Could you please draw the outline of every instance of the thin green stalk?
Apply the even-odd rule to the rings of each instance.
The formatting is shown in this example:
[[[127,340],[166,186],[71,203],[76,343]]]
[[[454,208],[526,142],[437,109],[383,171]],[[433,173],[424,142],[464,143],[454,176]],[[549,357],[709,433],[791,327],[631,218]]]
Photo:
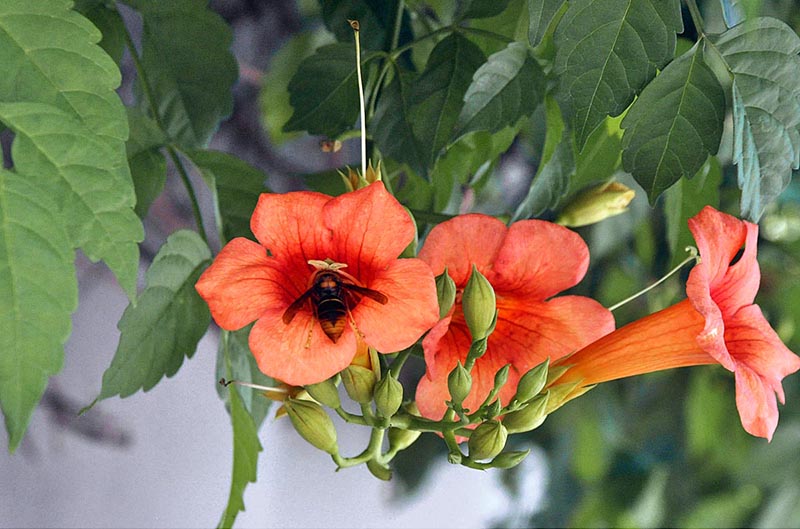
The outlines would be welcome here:
[[[352,457],[343,457],[337,454],[332,454],[332,458],[339,468],[346,468],[358,465],[380,456],[380,451],[383,441],[384,430],[377,428],[372,430],[368,446],[359,455]]]
[[[143,93],[145,99],[152,112],[154,121],[165,137],[169,137],[165,126],[160,116],[155,103],[155,98],[152,87],[147,76],[137,52],[135,45],[126,27],[123,27],[123,36],[132,58]],[[170,158],[180,175],[189,196],[196,224],[200,235],[206,244],[208,244],[208,237],[203,225],[203,221],[196,194],[192,186],[187,172],[177,153],[175,147],[167,144],[166,148]]]

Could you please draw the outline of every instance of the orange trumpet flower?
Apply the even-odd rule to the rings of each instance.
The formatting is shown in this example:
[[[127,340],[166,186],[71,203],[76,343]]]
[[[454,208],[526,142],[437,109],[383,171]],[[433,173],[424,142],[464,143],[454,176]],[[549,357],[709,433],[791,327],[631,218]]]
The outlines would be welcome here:
[[[720,364],[735,374],[736,403],[744,429],[752,435],[771,439],[778,422],[777,397],[783,404],[785,400],[781,382],[784,377],[800,369],[800,359],[785,346],[766,320],[758,306],[753,303],[760,281],[760,272],[756,258],[758,226],[723,213],[708,206],[688,222],[700,250],[701,262],[691,270],[686,288],[688,299],[625,326],[553,364],[552,369],[567,368],[551,385],[577,384],[562,403],[577,395],[591,385],[610,380],[672,368],[706,364]],[[743,244],[745,248],[739,260],[732,263]]]

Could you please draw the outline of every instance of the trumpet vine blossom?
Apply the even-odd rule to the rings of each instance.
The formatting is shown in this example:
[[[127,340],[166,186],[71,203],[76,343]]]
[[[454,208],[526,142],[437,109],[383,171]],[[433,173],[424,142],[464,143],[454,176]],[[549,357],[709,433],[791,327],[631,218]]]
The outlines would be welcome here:
[[[248,342],[260,369],[269,376],[295,386],[317,383],[334,375],[349,365],[357,352],[357,342],[361,341],[383,353],[391,353],[409,347],[439,319],[434,275],[422,260],[397,258],[415,236],[414,222],[399,202],[387,192],[381,181],[335,198],[315,192],[294,192],[283,194],[262,194],[251,218],[251,229],[258,243],[242,237],[234,239],[227,244],[197,282],[196,289],[207,303],[217,324],[224,329],[235,330],[255,321]],[[340,336],[329,337],[323,329],[313,300],[304,301],[287,319],[287,309],[311,288],[321,262],[332,262],[334,273],[344,268],[343,282],[381,293],[380,301],[345,290],[340,296],[346,304],[346,322]]]
[[[688,222],[700,252],[701,262],[692,269],[686,287],[688,299],[623,327],[554,364],[553,368],[567,369],[552,385],[575,384],[575,388],[565,401],[588,386],[602,382],[671,368],[708,364],[719,364],[735,374],[736,403],[744,429],[752,435],[771,439],[778,422],[777,397],[783,404],[785,399],[781,383],[784,377],[800,369],[800,359],[783,344],[754,301],[760,283],[760,272],[756,258],[758,226],[723,213],[708,206]],[[744,249],[739,259],[733,262],[743,245]]]
[[[428,263],[437,275],[447,269],[457,288],[456,303],[447,315],[436,324],[423,341],[427,372],[418,385],[416,399],[420,412],[426,417],[438,419],[444,415],[449,397],[447,377],[458,361],[465,362],[471,343],[471,336],[462,312],[461,296],[470,276],[473,265],[485,276],[494,288],[498,313],[495,331],[488,337],[486,353],[477,360],[472,370],[472,390],[462,405],[467,409],[476,410],[493,387],[496,371],[511,363],[508,380],[498,395],[504,404],[513,396],[520,376],[549,357],[553,359],[563,356],[601,337],[615,329],[612,314],[593,299],[579,296],[553,296],[577,284],[583,277],[588,267],[589,256],[587,246],[576,233],[552,223],[536,220],[519,221],[509,227],[495,218],[480,214],[459,215],[438,225],[431,230],[418,257]]]

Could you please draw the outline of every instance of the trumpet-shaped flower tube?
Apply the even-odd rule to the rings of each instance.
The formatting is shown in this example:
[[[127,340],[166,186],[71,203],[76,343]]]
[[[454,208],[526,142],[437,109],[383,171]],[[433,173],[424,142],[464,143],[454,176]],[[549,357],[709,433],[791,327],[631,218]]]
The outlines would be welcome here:
[[[215,320],[223,329],[236,330],[256,320],[248,342],[260,368],[267,375],[293,385],[307,385],[325,380],[348,366],[356,354],[358,340],[384,353],[395,352],[411,345],[439,319],[434,277],[429,267],[420,259],[397,259],[415,235],[414,223],[402,206],[378,182],[335,198],[311,191],[261,195],[251,219],[251,229],[258,242],[238,237],[227,244],[197,282],[196,289],[207,303]],[[336,266],[336,272],[346,284],[340,296],[346,305],[346,322],[340,336],[330,337],[318,319],[319,311],[312,298],[287,314],[287,310],[311,288],[319,263],[327,260],[347,267]],[[349,292],[347,285],[379,292],[383,297]]]
[[[756,257],[758,229],[756,225],[706,207],[688,222],[699,248],[701,260],[691,271],[686,288],[688,299],[623,327],[556,363],[553,368],[566,367],[567,371],[551,385],[577,384],[573,396],[582,388],[605,381],[672,368],[706,364],[720,364],[735,374],[736,402],[744,429],[752,435],[771,439],[778,422],[777,398],[784,402],[782,378],[800,369],[800,359],[785,346],[766,320],[758,306],[753,303],[760,281],[760,273]],[[732,263],[743,245],[744,249],[738,261]]]
[[[448,375],[459,362],[465,363],[472,339],[463,314],[461,297],[474,265],[488,280],[495,292],[498,313],[496,327],[488,339],[486,353],[477,360],[472,370],[472,387],[462,406],[476,410],[493,387],[495,373],[507,364],[511,364],[508,380],[500,392],[501,401],[505,403],[513,396],[520,376],[549,357],[555,360],[613,331],[614,325],[612,314],[594,300],[579,296],[552,296],[577,284],[587,271],[589,258],[587,246],[576,233],[552,223],[535,220],[520,221],[508,227],[495,218],[480,214],[457,216],[432,228],[418,257],[428,263],[437,275],[447,269],[457,288],[456,302],[447,315],[435,325],[423,341],[427,372],[418,385],[416,401],[423,416],[440,419],[446,410],[445,401],[450,400],[447,383]]]

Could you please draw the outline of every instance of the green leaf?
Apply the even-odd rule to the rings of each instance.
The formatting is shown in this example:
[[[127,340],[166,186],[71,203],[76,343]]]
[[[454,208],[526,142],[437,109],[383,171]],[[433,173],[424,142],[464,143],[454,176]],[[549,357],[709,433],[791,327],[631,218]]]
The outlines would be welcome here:
[[[413,105],[410,111],[410,120],[416,137],[422,150],[420,174],[425,175],[435,162],[444,147],[450,142],[458,116],[464,104],[463,98],[477,69],[485,62],[486,58],[477,46],[457,32],[441,40],[432,51],[428,59],[425,69],[411,88],[411,100]]]
[[[489,31],[488,35],[475,32],[469,32],[470,41],[476,44],[486,56],[493,54],[505,48],[510,41],[514,41],[527,43],[529,24],[528,0],[510,0],[503,11],[491,17],[471,20],[469,26],[475,29]],[[507,41],[498,37],[506,37]]]
[[[124,35],[126,30],[123,20],[119,13],[114,7],[104,0],[76,0],[74,9],[90,20],[102,34],[102,38],[99,44],[117,64],[120,64],[125,46],[125,39]]]
[[[627,108],[637,94],[673,56],[676,42],[676,33],[683,32],[679,0],[576,0],[570,3],[555,32],[556,57],[553,71],[560,77],[560,93],[572,119],[579,150],[583,147],[589,135],[607,115],[617,116]]]
[[[314,49],[322,45],[331,43],[332,39],[328,33],[320,29],[315,31],[303,31],[295,34],[273,55],[262,79],[259,100],[262,121],[273,144],[278,145],[300,134],[282,132],[283,125],[288,121],[292,114],[292,108],[290,102],[290,96],[287,87],[300,62],[313,53]]]
[[[382,154],[403,163],[407,163],[413,170],[423,174],[427,171],[425,156],[422,143],[416,138],[412,129],[414,119],[409,113],[409,101],[413,78],[413,74],[402,69],[398,68],[393,79],[383,91],[369,127],[375,142]]]
[[[575,169],[575,155],[572,136],[569,130],[565,126],[560,109],[552,97],[545,97],[545,111],[547,128],[542,160],[526,196],[516,210],[511,221],[535,217],[549,208],[554,208],[569,189],[570,177]]]
[[[129,134],[123,105],[115,92],[121,81],[119,69],[112,59],[96,44],[101,38],[100,32],[85,18],[71,8],[71,0],[4,0],[0,5],[0,62],[6,75],[0,76],[0,102],[37,102],[55,106],[79,120],[93,133],[107,138],[112,148],[118,149],[120,157],[124,158],[123,143]]]
[[[221,339],[217,358],[217,380],[223,378],[251,383],[270,387],[275,385],[275,381],[260,371],[248,345],[248,338],[252,326],[250,325],[237,331],[228,333],[227,357],[230,361],[230,372],[225,361],[226,356],[225,340]],[[258,390],[237,385],[230,385],[226,387],[220,384],[215,384],[220,397],[224,400],[229,412],[231,411],[230,404],[229,389],[235,387],[242,402],[254,421],[254,426],[258,429],[268,414],[272,401],[261,394]]]
[[[232,87],[238,76],[237,64],[231,52],[232,31],[221,17],[206,7],[208,0],[172,0],[168,2],[156,2],[148,0],[124,0],[141,13],[143,21],[141,51],[141,60],[159,117],[170,139],[187,148],[205,147],[220,122],[231,113],[233,106]]]
[[[622,146],[622,131],[620,127],[621,117],[613,118],[608,117],[588,138],[583,150],[576,154],[574,175],[570,179],[569,194],[575,193],[592,184],[608,181],[618,169],[621,162]],[[561,205],[565,204],[562,199]]]
[[[166,180],[166,161],[160,149],[165,145],[166,139],[154,121],[135,108],[128,108],[128,118],[130,130],[130,136],[126,144],[126,151],[136,195],[136,203],[135,212],[142,219],[146,216],[150,206],[163,190]]]
[[[156,256],[146,275],[146,287],[138,297],[137,302],[128,306],[118,324],[121,335],[115,355],[110,366],[103,375],[102,388],[98,400],[117,395],[127,397],[142,389],[147,392],[165,376],[172,377],[177,371],[185,357],[191,357],[210,322],[211,316],[207,306],[197,293],[194,286],[199,276],[211,260],[210,250],[195,231],[181,230],[171,234]]]
[[[74,271],[74,255],[49,191],[26,176],[0,169],[0,300],[0,402],[9,438],[9,450],[13,452],[23,437],[32,413],[44,391],[49,377],[61,370],[63,362],[63,346],[71,331],[71,314],[77,306],[77,283]]]
[[[185,152],[200,171],[205,182],[215,195],[219,214],[221,218],[224,237],[228,241],[236,237],[253,237],[250,227],[250,220],[261,193],[268,191],[265,186],[266,175],[259,170],[233,155],[219,151],[199,150]]]
[[[355,55],[354,46],[347,44],[334,44],[320,47],[314,54],[303,61],[289,84],[290,101],[294,111],[291,118],[284,126],[284,131],[294,131],[305,130],[312,134],[321,134],[333,138],[352,128],[358,116],[359,104]]]
[[[333,33],[339,42],[354,43],[354,33],[347,20],[358,20],[361,28],[360,37],[363,49],[376,50],[388,50],[394,25],[394,19],[399,0],[321,0],[323,20],[327,29]],[[404,10],[399,36],[400,44],[406,42],[411,34],[409,17]]]
[[[730,29],[716,39],[715,44],[722,56],[733,78],[732,87],[734,134],[733,160],[737,167],[738,183],[742,191],[741,214],[754,222],[759,219],[768,203],[778,196],[791,180],[793,170],[800,166],[800,87],[796,84],[800,74],[800,39],[791,28],[782,22],[771,18],[757,18]]]
[[[671,63],[646,87],[627,113],[621,124],[624,130],[622,162],[625,168],[647,192],[652,205],[659,195],[682,177],[690,178],[701,168],[710,154],[716,154],[721,138],[725,113],[725,98],[723,90],[712,71],[705,63],[696,46],[690,53],[683,55]]]
[[[487,61],[475,72],[472,82],[464,96],[464,105],[458,119],[459,136],[475,130],[485,130],[496,132],[505,127],[514,124],[523,116],[530,116],[542,99],[544,92],[544,75],[538,64],[532,56],[527,45],[517,42],[511,42],[505,49],[490,56]]]
[[[460,18],[485,18],[495,16],[503,12],[508,5],[510,0],[466,0],[462,2],[462,14]]]
[[[11,152],[16,171],[53,195],[59,213],[73,247],[80,247],[90,259],[105,261],[129,296],[133,298],[138,272],[138,242],[143,239],[142,225],[133,210],[135,197],[121,141],[119,150],[113,147],[111,142],[89,130],[72,116],[53,106],[33,103],[0,103],[0,119],[16,133]]]
[[[231,410],[231,420],[233,432],[233,467],[229,497],[227,506],[218,527],[232,527],[238,513],[245,510],[243,497],[244,491],[248,483],[256,481],[258,455],[263,449],[258,438],[256,426],[238,394],[233,388],[229,387]]]
[[[566,0],[528,0],[529,18],[529,29],[528,38],[531,45],[536,47],[541,42],[548,27],[557,13],[561,8],[565,4]]]
[[[719,187],[722,181],[722,170],[719,162],[716,157],[710,157],[694,177],[690,179],[682,178],[665,192],[664,210],[666,218],[666,234],[672,260],[671,266],[675,266],[687,256],[684,247],[697,245],[688,228],[688,219],[698,213],[706,205],[719,206]]]

